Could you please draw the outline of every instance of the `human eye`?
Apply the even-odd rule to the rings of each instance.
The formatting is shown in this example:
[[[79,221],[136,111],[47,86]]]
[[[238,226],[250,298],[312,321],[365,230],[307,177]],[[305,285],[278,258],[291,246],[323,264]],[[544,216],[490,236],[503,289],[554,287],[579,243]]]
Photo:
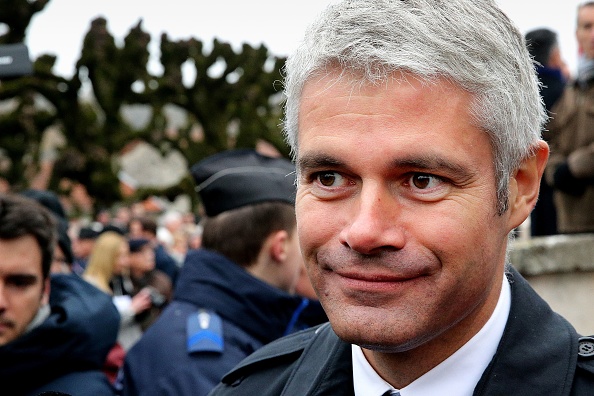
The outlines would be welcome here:
[[[414,188],[421,190],[429,190],[438,187],[443,181],[442,179],[434,175],[422,173],[416,173],[411,175],[409,180],[409,184]]]
[[[448,186],[450,185],[446,179],[429,173],[411,173],[405,180],[405,186],[409,188],[412,194],[426,200],[436,200],[445,195],[448,190]]]
[[[346,179],[343,176],[336,172],[330,171],[325,171],[321,172],[317,172],[313,174],[314,179],[316,183],[318,183],[322,186],[327,188],[338,187],[344,185]]]
[[[351,187],[356,183],[351,178],[344,174],[344,173],[332,170],[322,170],[320,171],[313,171],[304,175],[302,179],[302,187],[306,187],[309,192],[320,199],[336,199],[343,196],[351,191]]]

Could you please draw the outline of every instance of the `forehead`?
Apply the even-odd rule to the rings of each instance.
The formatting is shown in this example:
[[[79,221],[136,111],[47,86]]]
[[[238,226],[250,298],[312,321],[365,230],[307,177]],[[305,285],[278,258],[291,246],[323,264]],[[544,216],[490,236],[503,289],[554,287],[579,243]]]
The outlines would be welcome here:
[[[388,164],[401,163],[407,160],[430,162],[434,164],[453,163],[468,166],[480,166],[485,170],[493,167],[492,160],[493,154],[488,134],[479,127],[470,110],[475,96],[443,78],[428,83],[412,77],[392,79],[382,84],[357,86],[329,75],[318,79],[310,80],[304,87],[300,106],[297,164],[300,169],[306,162],[302,162],[303,156],[320,155],[337,155],[350,163],[356,158],[358,163],[369,160],[377,165],[379,160]]]
[[[442,78],[437,78],[431,81],[425,81],[410,75],[400,73],[379,84],[363,83],[330,73],[322,77],[310,79],[304,86],[300,104],[299,129],[321,129],[329,125],[333,127],[348,126],[353,122],[368,124],[379,124],[383,127],[396,126],[403,130],[421,128],[425,131],[437,130],[448,124],[465,124],[478,128],[476,120],[472,115],[472,107],[474,96],[457,85]]]
[[[594,20],[594,4],[590,5],[587,5],[583,6],[578,10],[577,19],[578,28],[581,27],[586,24],[591,24]]]
[[[12,239],[0,239],[0,276],[5,276],[9,275],[22,274],[34,275],[42,278],[42,255],[41,250],[35,238],[30,235],[24,236]]]
[[[444,94],[449,97],[451,92],[465,101],[464,105],[469,105],[474,96],[446,78],[436,77],[429,79],[405,72],[395,72],[376,82],[365,81],[357,73],[342,72],[334,69],[325,74],[312,77],[304,84],[299,108],[303,111],[306,106],[314,106],[323,105],[330,98],[341,101],[346,112],[352,109],[371,112],[377,110],[379,104],[393,105],[386,102],[387,98],[393,102],[398,101],[400,105],[407,105],[406,111],[414,115],[420,114],[426,111],[425,106],[432,106],[444,100]],[[362,103],[356,99],[365,98],[370,106],[368,109],[361,108]],[[367,100],[371,97],[376,97],[376,102],[372,103]],[[456,99],[453,95],[451,99]]]

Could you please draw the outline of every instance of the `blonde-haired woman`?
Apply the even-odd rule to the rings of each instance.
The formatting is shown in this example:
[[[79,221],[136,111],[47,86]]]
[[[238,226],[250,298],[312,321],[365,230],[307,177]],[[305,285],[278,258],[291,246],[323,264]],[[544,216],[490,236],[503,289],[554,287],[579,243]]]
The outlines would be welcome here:
[[[117,308],[121,317],[120,330],[118,336],[118,342],[126,352],[142,335],[141,327],[134,320],[135,315],[150,308],[151,304],[150,293],[146,290],[142,290],[134,296],[126,295],[124,290],[111,290],[110,281],[115,277],[120,276],[124,281],[130,283],[130,292],[132,288],[131,282],[128,276],[129,270],[129,248],[127,239],[119,233],[112,231],[108,231],[101,234],[96,241],[90,255],[88,265],[82,276],[86,280],[101,290],[113,296],[113,301]]]

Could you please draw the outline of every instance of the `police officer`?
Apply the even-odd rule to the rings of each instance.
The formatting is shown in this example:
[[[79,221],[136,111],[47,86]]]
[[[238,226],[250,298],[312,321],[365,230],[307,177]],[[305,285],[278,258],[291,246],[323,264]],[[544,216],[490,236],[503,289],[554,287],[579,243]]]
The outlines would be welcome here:
[[[294,295],[295,289],[303,263],[297,238],[294,205],[295,194],[294,179],[294,166],[286,159],[263,156],[251,149],[224,151],[200,162],[191,168],[206,215],[202,248],[188,254],[178,278],[173,300],[127,355],[121,380],[124,395],[205,395],[219,382],[223,375],[245,357],[262,346],[282,336],[327,320],[318,301]]]

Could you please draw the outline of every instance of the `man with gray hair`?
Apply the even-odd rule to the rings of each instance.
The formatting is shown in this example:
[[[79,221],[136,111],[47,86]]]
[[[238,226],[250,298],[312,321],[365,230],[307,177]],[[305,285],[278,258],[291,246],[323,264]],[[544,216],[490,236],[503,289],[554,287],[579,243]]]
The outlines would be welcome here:
[[[528,216],[535,203],[549,151],[539,134],[546,115],[540,99],[536,74],[522,35],[492,0],[346,0],[329,6],[309,28],[302,44],[286,63],[286,106],[285,131],[297,164],[296,216],[301,249],[311,280],[330,322],[274,342],[255,352],[224,377],[211,395],[441,395],[586,395],[594,389],[593,337],[580,337],[568,322],[553,312],[506,259],[510,235]]]

